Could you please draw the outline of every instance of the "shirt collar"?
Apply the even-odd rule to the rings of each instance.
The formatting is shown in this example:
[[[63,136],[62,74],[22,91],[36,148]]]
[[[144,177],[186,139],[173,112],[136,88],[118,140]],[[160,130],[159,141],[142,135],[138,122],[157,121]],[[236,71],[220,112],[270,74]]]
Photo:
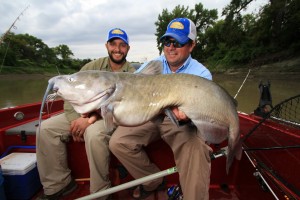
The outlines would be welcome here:
[[[192,58],[191,59],[191,55],[189,55],[189,56],[186,60],[183,65],[176,70],[176,72],[173,72],[174,73],[179,73],[185,70],[190,63]],[[166,59],[166,57],[164,57],[164,62],[165,66],[167,66],[169,73],[172,73],[171,69],[170,68],[168,63]]]

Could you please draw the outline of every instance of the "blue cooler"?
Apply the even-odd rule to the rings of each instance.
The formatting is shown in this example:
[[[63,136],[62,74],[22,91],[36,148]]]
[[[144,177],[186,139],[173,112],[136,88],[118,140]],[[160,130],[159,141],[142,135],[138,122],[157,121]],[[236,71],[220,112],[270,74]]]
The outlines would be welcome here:
[[[41,185],[37,168],[36,163],[36,153],[11,153],[5,157],[0,160],[0,163],[2,167],[2,171],[4,179],[4,188],[5,194],[7,199],[12,200],[25,200],[30,199],[41,189]]]

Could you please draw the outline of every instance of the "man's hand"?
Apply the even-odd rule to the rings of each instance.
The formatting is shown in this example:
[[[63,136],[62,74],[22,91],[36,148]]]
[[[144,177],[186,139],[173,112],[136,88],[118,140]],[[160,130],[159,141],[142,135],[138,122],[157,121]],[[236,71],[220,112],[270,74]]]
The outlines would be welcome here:
[[[181,111],[177,108],[179,107],[172,107],[171,109],[174,114],[176,117],[178,121],[185,121],[189,120],[189,119],[184,112]]]
[[[92,124],[96,122],[97,120],[101,118],[101,115],[97,112],[91,112],[93,113],[82,114],[81,116],[84,118],[88,118],[88,123]]]
[[[85,118],[81,117],[77,119],[72,121],[71,124],[70,131],[72,135],[74,141],[75,141],[79,142],[84,141],[83,136],[84,133],[86,129],[90,124],[88,121],[89,121],[89,118]]]

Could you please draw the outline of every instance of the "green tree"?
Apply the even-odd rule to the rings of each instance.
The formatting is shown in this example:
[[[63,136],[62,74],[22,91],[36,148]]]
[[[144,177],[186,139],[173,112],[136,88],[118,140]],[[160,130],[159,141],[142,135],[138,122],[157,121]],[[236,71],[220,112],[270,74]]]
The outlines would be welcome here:
[[[197,4],[196,4],[194,9],[192,10],[190,15],[189,18],[195,23],[197,31],[197,35],[196,46],[192,53],[192,56],[202,62],[203,62],[207,59],[207,55],[206,51],[208,43],[206,34],[207,30],[211,28],[216,24],[218,17],[218,13],[216,9],[208,10],[209,9],[204,9],[203,5],[201,3]]]
[[[53,49],[56,55],[57,56],[63,60],[65,61],[71,59],[71,56],[75,55],[73,53],[68,46],[64,44],[60,44],[60,45],[56,47]]]
[[[157,26],[155,35],[157,36],[157,46],[159,50],[159,54],[163,53],[162,52],[162,48],[161,44],[160,39],[164,34],[170,21],[175,18],[184,17],[188,17],[190,14],[188,7],[186,8],[183,6],[178,5],[172,10],[174,11],[169,12],[168,9],[163,9],[162,14],[159,14],[158,17],[158,21],[155,22],[156,28]]]
[[[9,40],[5,40],[1,45],[0,43],[0,59],[1,67],[3,66],[1,65],[10,66],[15,66],[17,63],[17,59],[16,55],[12,49],[10,47],[10,42]]]
[[[299,51],[299,44],[300,38],[299,40],[300,30],[300,4],[299,0],[275,1],[271,0],[270,3],[265,6],[263,10],[257,23],[256,31],[262,30],[260,32],[261,34],[257,36],[256,41],[262,40],[264,41],[264,45],[268,45],[272,48],[279,50],[280,49],[285,49],[291,45],[298,46]]]
[[[14,58],[19,61],[22,60],[26,60],[31,61],[35,63],[37,63],[42,66],[46,63],[50,63],[54,61],[55,59],[55,55],[53,51],[41,40],[35,37],[28,34],[20,34],[16,35],[13,33],[9,33],[6,37],[3,44],[2,43],[3,48],[8,48],[5,50],[6,54],[5,63],[9,65],[16,65],[17,62],[13,61],[12,59]],[[4,53],[4,50],[0,51]]]
[[[59,46],[53,48],[53,50],[55,53],[58,59],[56,65],[61,68],[73,68],[72,65],[72,64],[76,62],[72,62],[72,60],[71,56],[75,55],[73,53],[68,46],[64,44],[60,44]]]
[[[162,51],[162,47],[160,43],[160,39],[165,32],[168,24],[172,19],[182,17],[186,17],[190,19],[195,23],[197,31],[197,45],[194,50],[193,55],[196,59],[204,59],[203,55],[203,50],[205,47],[205,32],[208,28],[213,26],[217,17],[217,11],[216,9],[210,10],[204,9],[202,4],[200,3],[195,5],[194,9],[189,9],[189,7],[180,6],[180,5],[176,6],[170,13],[167,9],[163,9],[162,13],[158,15],[158,21],[155,22],[156,27],[157,45],[160,55]]]
[[[21,67],[29,66],[28,71],[38,71],[37,67],[41,67],[40,71],[46,72],[48,71],[50,72],[59,67],[64,71],[68,73],[72,70],[77,70],[84,64],[90,60],[90,59],[81,60],[72,58],[73,53],[68,46],[63,44],[53,48],[49,48],[42,40],[28,34],[20,34],[16,35],[9,31],[0,46],[0,60],[2,65],[9,66],[23,66]]]
[[[300,32],[300,4],[299,0],[290,0],[280,1],[270,0],[267,4],[262,7],[257,15],[248,15],[242,16],[241,11],[247,9],[247,7],[253,0],[232,0],[229,5],[224,8],[223,13],[225,16],[225,20],[223,32],[226,37],[224,40],[225,45],[228,50],[224,58],[227,57],[227,62],[242,63],[257,62],[254,60],[260,60],[258,63],[272,62],[294,54],[299,52],[300,42],[299,36]],[[233,53],[235,52],[240,52],[237,54]]]

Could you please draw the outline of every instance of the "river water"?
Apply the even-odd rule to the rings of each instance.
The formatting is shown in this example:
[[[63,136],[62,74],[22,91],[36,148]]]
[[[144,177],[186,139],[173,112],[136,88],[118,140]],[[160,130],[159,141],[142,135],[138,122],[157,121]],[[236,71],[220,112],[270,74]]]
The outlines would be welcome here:
[[[248,113],[251,113],[258,105],[260,95],[258,86],[261,81],[270,81],[271,85],[271,92],[274,105],[292,96],[300,94],[300,86],[299,75],[280,76],[268,76],[268,74],[256,76],[257,75],[249,75],[239,93],[237,93],[245,78],[247,73],[238,75],[214,75],[214,81],[216,82],[228,91],[233,97],[237,94],[236,100],[238,101],[238,110]],[[45,90],[47,86],[47,81],[50,77],[26,75],[26,76],[13,75],[5,76],[0,74],[0,109],[25,104],[41,101]]]

